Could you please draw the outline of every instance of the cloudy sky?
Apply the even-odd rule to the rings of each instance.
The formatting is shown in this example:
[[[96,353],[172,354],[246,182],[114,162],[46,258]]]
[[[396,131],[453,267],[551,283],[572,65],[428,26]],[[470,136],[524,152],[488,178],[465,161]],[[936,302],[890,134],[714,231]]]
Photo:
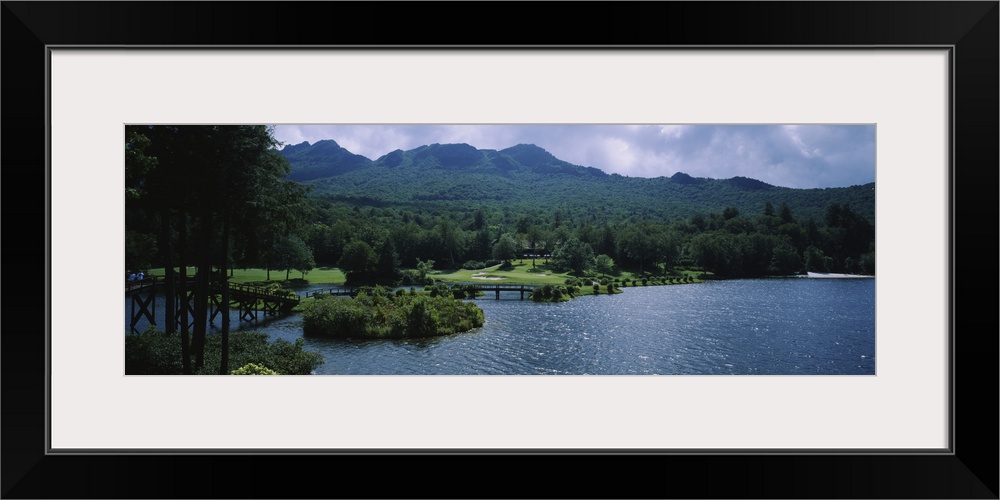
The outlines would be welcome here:
[[[741,176],[757,179],[774,185],[794,188],[841,187],[868,183],[875,181],[875,125],[279,125],[275,127],[275,137],[286,145],[332,139],[351,152],[375,159],[396,149],[408,150],[426,144],[466,143],[480,149],[503,149],[519,144],[535,144],[565,161],[631,177],[658,177],[683,172],[695,177],[726,178]]]

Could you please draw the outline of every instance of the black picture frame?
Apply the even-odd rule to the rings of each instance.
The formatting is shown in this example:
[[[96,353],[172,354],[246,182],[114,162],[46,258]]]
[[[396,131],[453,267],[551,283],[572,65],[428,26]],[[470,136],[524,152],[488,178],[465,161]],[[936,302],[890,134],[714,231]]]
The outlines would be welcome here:
[[[7,189],[3,220],[8,231],[2,250],[9,269],[29,271],[7,283],[19,292],[2,294],[5,316],[2,341],[2,494],[4,498],[238,498],[364,497],[761,498],[998,498],[997,316],[995,311],[998,201],[998,52],[1000,3],[986,2],[597,2],[553,3],[554,9],[542,9],[538,3],[476,3],[156,2],[2,2],[3,148],[0,152]],[[438,46],[739,46],[952,47],[953,103],[951,129],[953,133],[951,233],[952,387],[952,454],[552,454],[514,453],[306,455],[196,454],[178,455],[106,454],[54,455],[46,454],[46,335],[43,318],[48,287],[76,285],[47,275],[47,177],[47,46],[251,46],[414,45]],[[330,470],[330,478],[309,478],[309,466]]]

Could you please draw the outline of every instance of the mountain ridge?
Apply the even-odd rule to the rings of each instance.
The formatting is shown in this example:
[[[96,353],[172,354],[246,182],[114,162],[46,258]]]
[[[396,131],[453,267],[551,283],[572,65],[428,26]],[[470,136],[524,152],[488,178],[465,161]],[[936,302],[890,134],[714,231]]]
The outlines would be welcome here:
[[[456,148],[465,150],[464,159],[471,159],[474,152],[485,155],[488,160],[497,161],[498,155],[512,158],[523,165],[529,163],[536,167],[543,160],[547,165],[566,166],[566,171],[551,167],[547,173],[569,173],[582,171],[595,177],[616,176],[629,178],[657,179],[665,177],[680,183],[698,183],[708,180],[722,180],[746,187],[758,188],[781,187],[755,179],[742,176],[723,178],[695,177],[680,171],[668,176],[646,177],[636,177],[607,172],[595,167],[578,165],[559,159],[546,150],[534,144],[522,143],[501,150],[491,149],[479,149],[466,143],[435,143],[424,145],[408,150],[396,149],[373,160],[361,155],[351,152],[332,139],[325,139],[312,143],[305,141],[294,145],[290,144],[277,151],[289,160],[293,167],[293,173],[288,176],[293,180],[300,180],[301,175],[295,173],[302,169],[295,166],[301,164],[298,157],[317,157],[317,152],[336,151],[338,155],[344,154],[356,161],[398,165],[405,153],[419,153],[421,158],[431,156],[434,150],[447,152],[453,157],[464,157]],[[786,189],[823,189],[821,188],[790,188]],[[343,172],[335,172],[329,175],[335,175]]]
[[[688,217],[695,213],[721,212],[723,208],[734,207],[743,212],[758,213],[767,201],[775,207],[787,202],[796,214],[819,219],[829,203],[849,204],[869,220],[874,221],[874,183],[840,188],[793,188],[777,186],[755,179],[740,176],[724,179],[697,177],[681,172],[653,178],[624,176],[566,162],[534,144],[519,144],[503,149],[478,149],[466,143],[430,144],[407,150],[397,149],[374,160],[350,152],[331,139],[311,144],[305,142],[279,150],[292,167],[289,179],[313,185],[318,196],[363,204],[376,200],[384,204],[411,204],[432,202],[476,204],[485,202],[550,209],[563,205],[589,213],[601,206],[615,207],[619,216]]]

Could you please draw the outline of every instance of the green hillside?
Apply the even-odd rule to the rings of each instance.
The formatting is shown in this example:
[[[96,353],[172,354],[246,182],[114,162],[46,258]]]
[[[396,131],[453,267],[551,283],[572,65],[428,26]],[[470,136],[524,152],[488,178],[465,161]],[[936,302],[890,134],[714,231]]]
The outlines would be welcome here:
[[[873,223],[875,216],[875,184],[839,188],[797,189],[774,186],[746,177],[719,180],[693,177],[679,172],[670,177],[646,178],[627,177],[562,161],[537,146],[523,144],[502,150],[478,150],[466,144],[433,144],[406,151],[396,150],[374,161],[364,161],[330,141],[321,141],[311,146],[306,143],[285,148],[282,152],[292,166],[290,179],[309,182],[316,197],[358,206],[391,206],[461,211],[483,209],[521,213],[562,211],[567,217],[595,222],[615,222],[633,220],[671,221],[690,218],[696,214],[720,213],[729,206],[747,214],[758,214],[767,202],[776,207],[786,204],[800,220],[820,220],[831,203],[845,205]]]

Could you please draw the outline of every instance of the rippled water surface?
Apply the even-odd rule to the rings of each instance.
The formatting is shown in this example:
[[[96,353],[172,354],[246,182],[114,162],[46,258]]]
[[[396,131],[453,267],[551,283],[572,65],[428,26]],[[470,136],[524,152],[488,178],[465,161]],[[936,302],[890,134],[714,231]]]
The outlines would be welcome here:
[[[421,341],[345,341],[306,338],[307,349],[321,351],[326,361],[317,370],[317,374],[663,374],[875,374],[875,279],[779,279],[718,281],[692,285],[626,288],[624,294],[580,297],[561,304],[539,304],[519,300],[515,292],[499,301],[482,297],[475,302],[485,310],[486,325],[471,332]],[[272,320],[259,329],[276,338],[293,340],[302,336],[300,315]]]

